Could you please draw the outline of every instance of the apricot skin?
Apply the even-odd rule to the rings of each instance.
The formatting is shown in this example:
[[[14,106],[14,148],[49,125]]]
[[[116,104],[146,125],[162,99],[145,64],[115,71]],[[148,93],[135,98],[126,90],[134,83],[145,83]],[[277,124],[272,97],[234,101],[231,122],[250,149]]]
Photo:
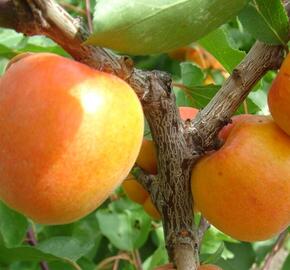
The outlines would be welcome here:
[[[123,182],[122,186],[127,196],[133,201],[139,204],[143,205],[143,207],[146,213],[150,215],[152,218],[157,220],[161,219],[161,217],[158,211],[154,205],[150,197],[150,195],[143,187],[135,178],[132,174],[129,174],[127,178]]]
[[[281,68],[271,86],[268,96],[268,103],[269,109],[274,120],[279,126],[282,129],[290,136],[290,105],[289,107],[290,101],[290,54],[288,54],[281,67]]]
[[[143,187],[135,178],[132,174],[129,174],[129,175],[125,180],[122,185],[123,188],[128,198],[135,202],[139,204],[143,204],[149,196],[149,194]]]
[[[1,79],[0,90],[0,147],[1,151],[0,160],[1,167],[0,174],[0,197],[8,205],[39,223],[46,224],[63,224],[72,222],[79,219],[92,211],[103,202],[128,174],[134,163],[139,152],[143,135],[143,115],[141,106],[137,97],[131,88],[125,82],[114,76],[94,70],[82,64],[56,55],[45,53],[26,57],[13,64]]]
[[[222,270],[221,268],[215,265],[207,264],[203,265],[200,265],[198,268],[198,270]]]
[[[213,225],[225,233],[237,239],[245,241],[258,241],[270,238],[287,228],[290,222],[290,143],[290,139],[275,123],[271,118],[263,116],[251,116],[237,121],[230,131],[225,143],[220,150],[206,156],[199,161],[192,172],[192,190],[197,208]]]

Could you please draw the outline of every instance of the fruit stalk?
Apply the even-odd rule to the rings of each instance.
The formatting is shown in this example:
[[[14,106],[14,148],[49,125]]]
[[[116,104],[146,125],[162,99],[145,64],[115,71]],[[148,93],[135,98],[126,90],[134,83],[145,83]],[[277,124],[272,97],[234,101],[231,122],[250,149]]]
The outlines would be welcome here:
[[[27,240],[28,244],[32,246],[36,246],[37,245],[37,241],[35,235],[35,234],[32,228],[30,228],[27,232]],[[49,268],[47,264],[47,263],[42,261],[42,262],[39,263],[39,265],[41,269],[42,270],[49,270]]]

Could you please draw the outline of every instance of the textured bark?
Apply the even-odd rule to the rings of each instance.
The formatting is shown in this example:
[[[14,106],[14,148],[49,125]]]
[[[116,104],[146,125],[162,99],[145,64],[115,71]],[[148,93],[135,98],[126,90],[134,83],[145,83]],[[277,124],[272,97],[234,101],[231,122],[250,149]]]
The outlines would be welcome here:
[[[89,33],[79,19],[74,19],[68,14],[53,0],[10,0],[0,2],[0,26],[10,27],[27,35],[43,34],[51,38],[60,45],[77,60],[99,70],[112,73],[127,81],[133,88],[140,99],[156,145],[158,154],[158,176],[151,176],[141,172],[138,178],[145,188],[149,191],[154,202],[162,215],[166,242],[170,260],[174,262],[179,270],[195,270],[199,264],[198,251],[199,241],[208,225],[205,221],[199,229],[195,228],[193,220],[193,199],[191,194],[190,181],[192,166],[206,151],[217,147],[216,135],[223,125],[225,125],[256,82],[270,69],[278,67],[281,63],[283,48],[278,46],[273,46],[257,43],[245,59],[237,68],[210,103],[199,114],[194,122],[184,124],[180,119],[171,87],[171,79],[168,74],[158,71],[142,71],[135,68],[131,59],[115,55],[110,52],[98,47],[83,45]]]

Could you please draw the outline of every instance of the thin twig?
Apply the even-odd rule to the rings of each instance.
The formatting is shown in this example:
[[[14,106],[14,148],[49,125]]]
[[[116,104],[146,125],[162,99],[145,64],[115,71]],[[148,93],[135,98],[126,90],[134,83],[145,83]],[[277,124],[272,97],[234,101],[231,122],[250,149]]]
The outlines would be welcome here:
[[[283,248],[286,241],[289,237],[288,230],[286,230],[280,234],[276,242],[271,251],[267,256],[265,260],[265,262],[261,270],[270,270],[271,264],[276,254]]]
[[[91,11],[90,0],[86,0],[85,2],[86,10],[86,14],[89,30],[91,34],[93,31],[93,24],[92,20]]]
[[[86,16],[86,14],[85,10],[84,10],[81,8],[75,6],[64,1],[58,1],[61,6],[68,10],[70,10],[76,13],[77,13],[82,16]]]
[[[36,246],[37,244],[37,242],[35,234],[32,228],[30,228],[27,232],[27,240],[28,244],[30,244],[32,246]],[[43,261],[43,262],[38,263],[40,264],[40,268],[43,270],[49,270],[49,268],[46,262]]]
[[[132,254],[134,259],[134,263],[136,267],[136,270],[143,270],[142,266],[142,262],[140,256],[139,250],[137,249],[133,251]]]
[[[126,253],[121,253],[123,254],[119,254],[115,256],[110,256],[112,257],[107,258],[100,262],[96,268],[96,270],[99,270],[104,269],[111,263],[117,260],[124,260],[129,261],[133,266],[134,264],[134,262],[130,256]]]

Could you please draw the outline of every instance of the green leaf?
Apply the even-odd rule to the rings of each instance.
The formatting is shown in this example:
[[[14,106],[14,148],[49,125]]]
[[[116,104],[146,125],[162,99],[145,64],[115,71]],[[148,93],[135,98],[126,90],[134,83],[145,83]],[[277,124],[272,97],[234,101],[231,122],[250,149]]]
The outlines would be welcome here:
[[[9,61],[8,59],[0,57],[0,77],[4,72],[6,67]],[[1,51],[1,47],[0,49]]]
[[[39,262],[43,260],[49,261],[54,260],[58,260],[59,258],[50,254],[45,253],[33,247],[23,247],[7,248],[3,246],[0,246],[0,262],[3,263],[9,263],[17,261],[35,261]]]
[[[282,269],[280,270],[289,270],[290,268],[290,254],[289,254],[283,265]]]
[[[177,105],[180,106],[192,106],[196,108],[204,108],[220,88],[220,86],[212,85],[197,85],[199,86],[194,86],[190,87],[184,86],[176,87],[175,86],[174,91],[177,96]]]
[[[272,44],[287,44],[289,28],[289,22],[287,14],[284,8],[281,0],[252,0],[248,6],[242,11],[239,17],[243,25],[253,36],[255,38],[261,41]]]
[[[37,249],[55,256],[67,259],[72,261],[76,261],[77,260],[86,254],[91,250],[94,245],[95,244],[91,241],[82,241],[78,239],[71,237],[63,237],[59,236],[61,237],[56,237],[50,238],[42,242],[41,242],[37,245]]]
[[[158,247],[154,253],[144,261],[143,266],[142,264],[144,270],[152,270],[154,269],[158,266],[168,263],[168,256],[165,247]]]
[[[181,63],[181,73],[183,84],[188,87],[192,87],[196,85],[202,85],[203,81],[205,77],[204,74],[200,68],[196,65],[190,62],[185,62]]]
[[[186,45],[200,38],[224,23],[237,14],[249,0],[213,0],[209,1],[199,0],[165,0],[161,1],[149,0],[140,0],[136,1],[128,0],[99,0],[96,5],[94,16],[94,23],[95,31],[85,43],[106,47],[126,53],[140,55],[164,52]]]
[[[208,264],[215,263],[219,260],[222,255],[223,251],[224,253],[225,246],[223,242],[222,242],[215,252],[214,253],[209,255],[204,261],[203,259],[203,264]]]
[[[232,71],[241,61],[245,56],[245,52],[243,52],[233,48],[231,42],[228,38],[227,32],[223,29],[219,28],[208,35],[199,41],[199,43],[217,59],[224,67],[228,72],[232,72]]]
[[[151,220],[149,216],[144,213],[143,209],[139,206],[138,208],[134,209],[119,211],[115,208],[111,207],[112,210],[106,209],[102,209],[97,211],[96,215],[98,220],[101,232],[110,240],[113,245],[122,250],[132,251],[133,250],[141,247],[145,242],[151,229]]]
[[[24,216],[13,210],[0,201],[0,233],[1,233],[4,240],[5,245],[8,247],[13,247],[19,245],[23,241],[28,228],[28,222],[26,218]]]

